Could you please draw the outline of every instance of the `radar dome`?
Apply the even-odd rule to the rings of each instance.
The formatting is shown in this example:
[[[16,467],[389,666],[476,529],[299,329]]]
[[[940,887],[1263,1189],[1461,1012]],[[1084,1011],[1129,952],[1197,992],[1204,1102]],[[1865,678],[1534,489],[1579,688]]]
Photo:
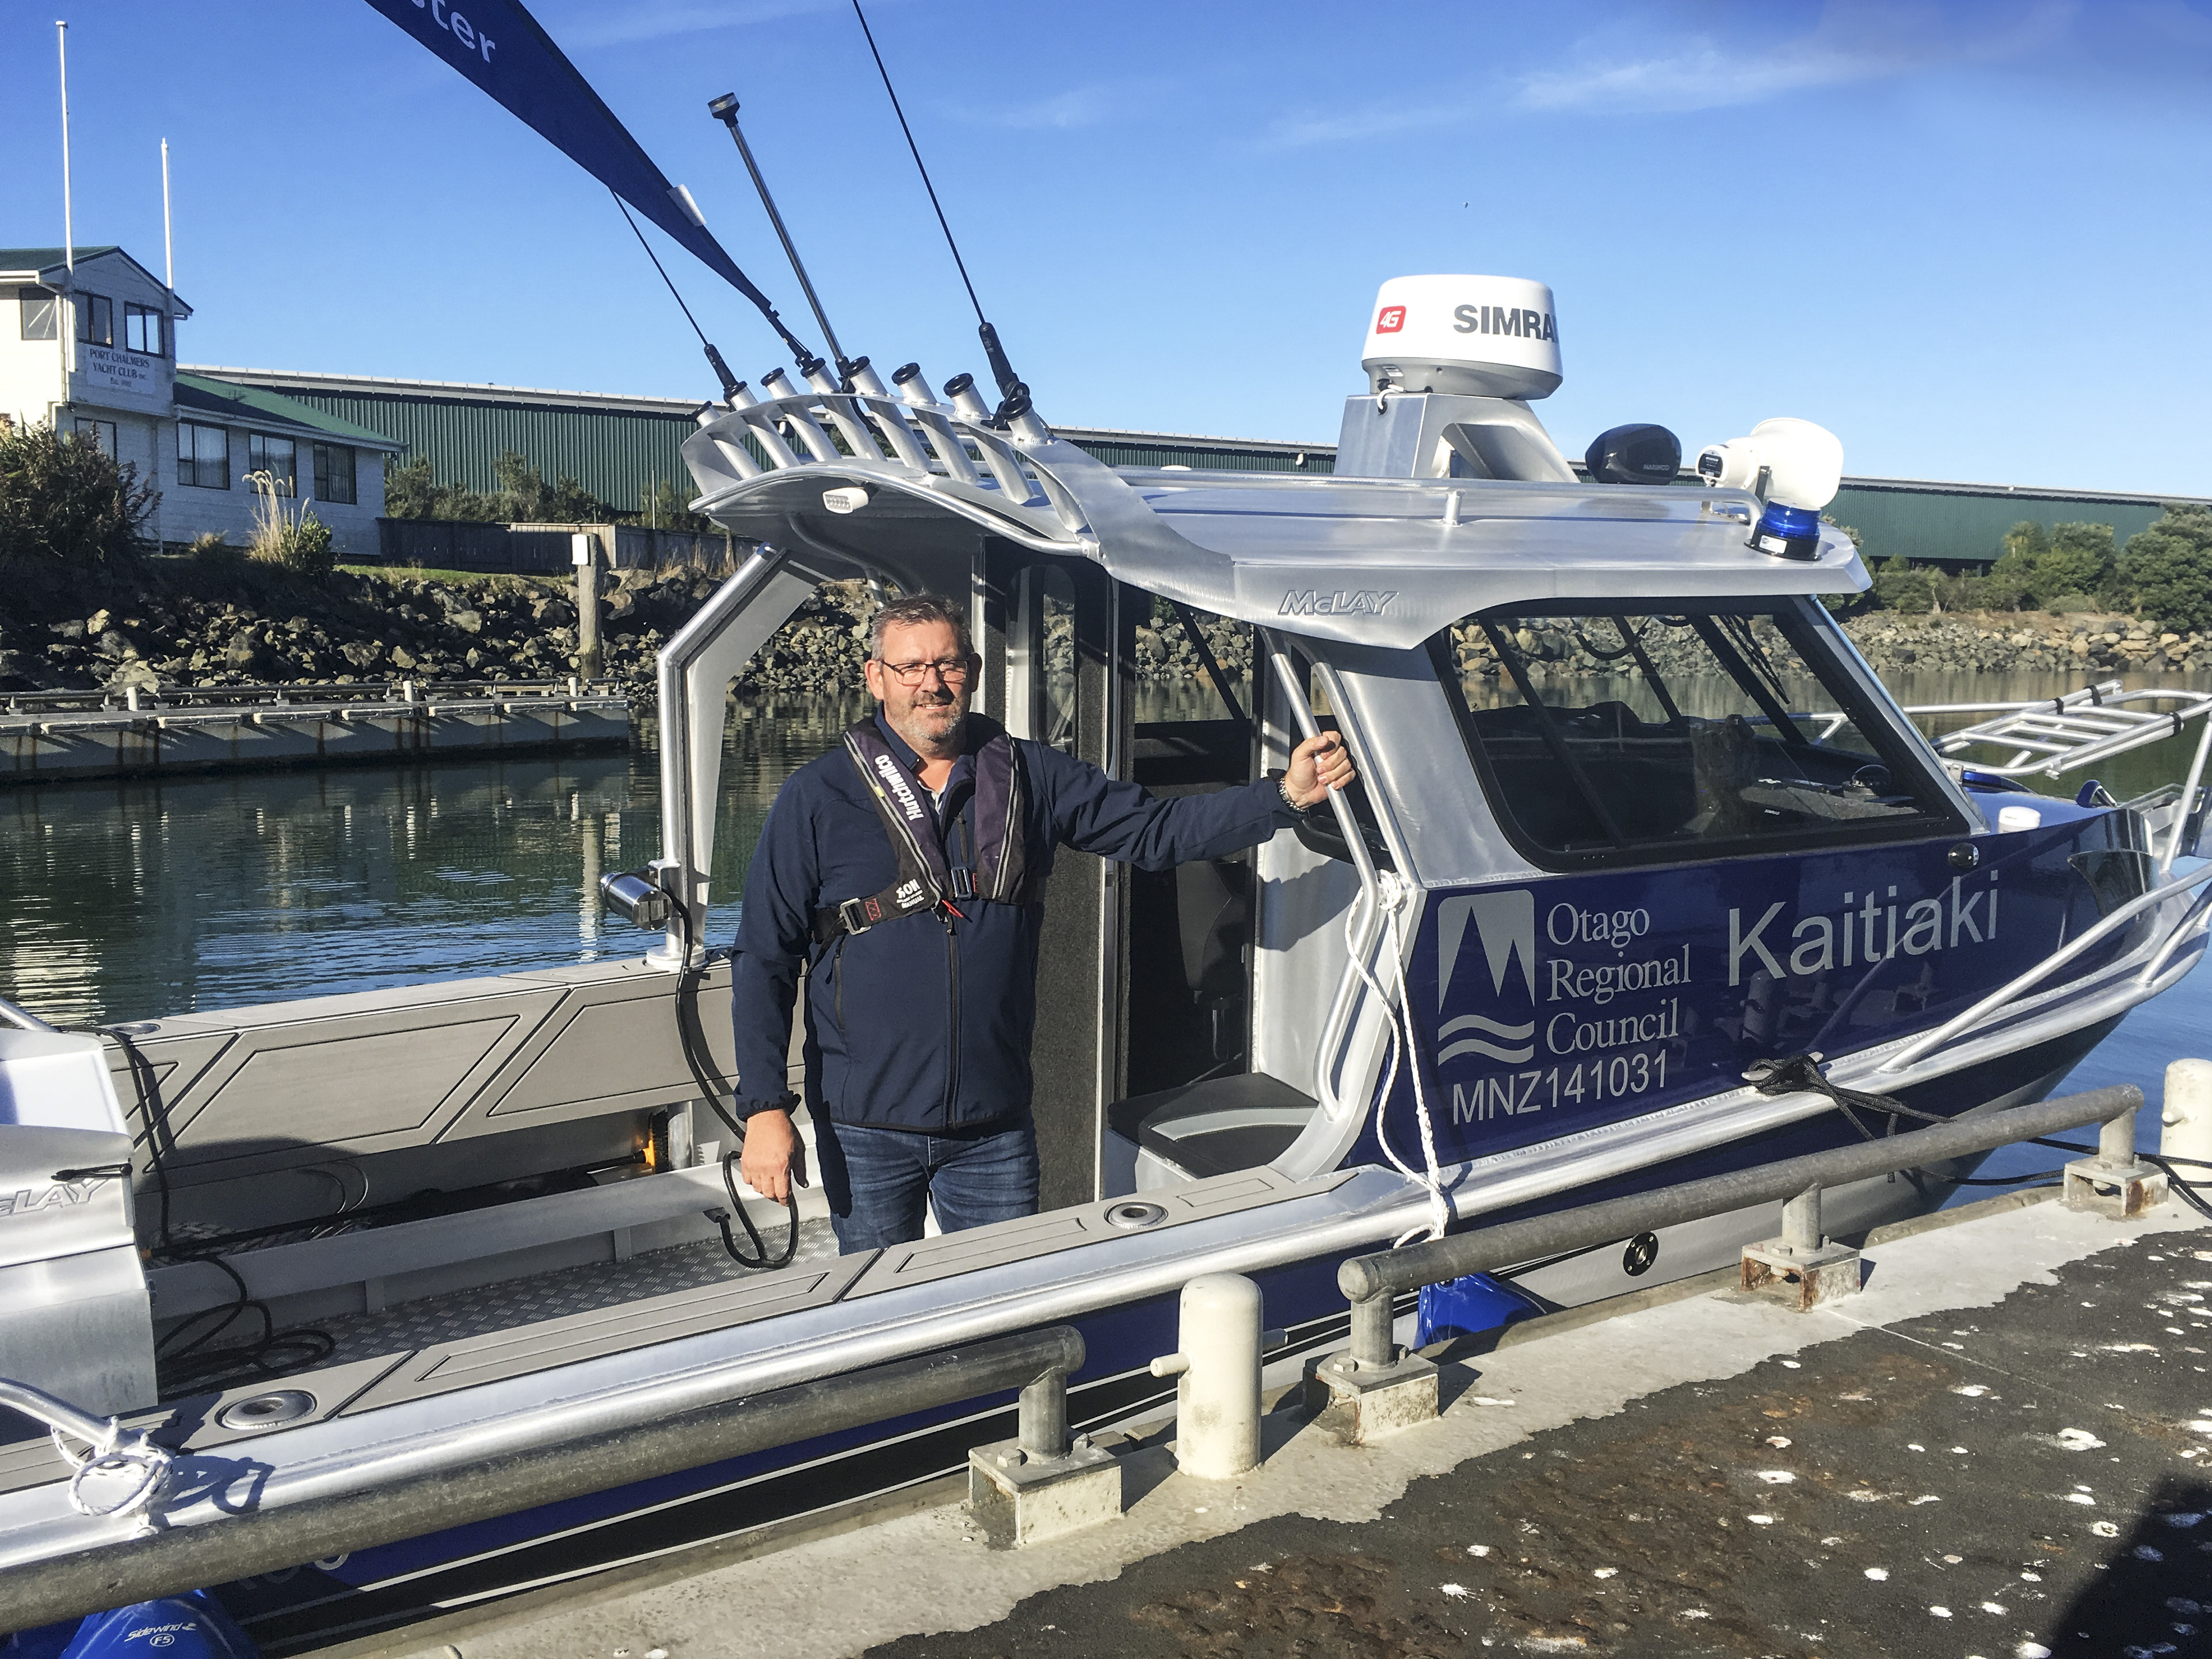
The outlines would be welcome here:
[[[1394,277],[1380,286],[1361,360],[1372,391],[1428,392],[1529,399],[1545,397],[1559,386],[1562,378],[1552,293],[1541,282],[1494,276],[1431,275]]]

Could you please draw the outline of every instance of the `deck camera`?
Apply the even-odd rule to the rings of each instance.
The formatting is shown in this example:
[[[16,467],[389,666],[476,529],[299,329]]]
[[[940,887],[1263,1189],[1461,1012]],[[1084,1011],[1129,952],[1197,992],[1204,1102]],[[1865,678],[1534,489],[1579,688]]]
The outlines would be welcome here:
[[[601,877],[599,891],[607,908],[632,923],[647,930],[665,930],[673,917],[673,897],[653,878],[654,872],[650,870],[615,872]]]
[[[1817,557],[1820,510],[1833,499],[1840,485],[1843,451],[1839,440],[1821,427],[1804,420],[1785,417],[1762,421],[1746,436],[1706,447],[1698,457],[1698,471],[1709,484],[1753,490],[1765,501],[1765,509],[1752,532],[1748,544],[1762,551],[1786,558],[1808,561]]]
[[[1633,423],[1616,427],[1600,434],[1588,447],[1584,461],[1594,483],[1658,485],[1671,485],[1679,472],[1681,453],[1680,441],[1673,432],[1657,424]]]

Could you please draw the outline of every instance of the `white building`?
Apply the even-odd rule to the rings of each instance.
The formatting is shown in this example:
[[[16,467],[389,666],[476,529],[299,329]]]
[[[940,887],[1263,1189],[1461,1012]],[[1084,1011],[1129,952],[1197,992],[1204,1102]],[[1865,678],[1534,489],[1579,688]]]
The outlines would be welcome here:
[[[192,314],[189,306],[118,246],[75,248],[73,265],[59,247],[0,249],[0,419],[27,426],[48,422],[93,441],[161,491],[152,532],[163,544],[180,544],[211,531],[241,546],[252,534],[256,493],[246,476],[265,471],[277,481],[280,494],[311,501],[343,559],[375,559],[386,460],[404,445],[273,392],[176,369],[176,324]]]

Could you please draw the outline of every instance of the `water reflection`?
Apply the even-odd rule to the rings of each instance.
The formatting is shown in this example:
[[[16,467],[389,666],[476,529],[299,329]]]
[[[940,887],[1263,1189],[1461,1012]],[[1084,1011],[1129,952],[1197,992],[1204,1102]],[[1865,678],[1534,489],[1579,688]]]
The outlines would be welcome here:
[[[0,988],[51,1020],[132,1019],[636,954],[646,937],[600,908],[596,882],[604,871],[641,865],[659,851],[658,762],[649,732],[630,754],[56,786],[0,791]],[[735,928],[735,895],[778,781],[833,743],[860,703],[835,698],[747,706],[730,725],[718,822],[711,936],[726,939]]]
[[[649,730],[630,755],[0,789],[0,991],[52,1020],[132,1019],[636,954],[647,937],[599,910],[596,880],[604,871],[640,866],[659,851],[658,766]],[[735,896],[776,787],[791,770],[828,749],[866,703],[856,696],[750,703],[736,711],[726,744],[709,937],[726,941],[735,929]],[[2057,696],[2083,677],[1917,675],[1893,682],[1908,703]],[[2185,774],[2195,731],[2096,769],[2122,799]],[[1141,720],[1215,718],[1224,712],[1209,686],[1196,683],[1143,689]],[[2034,787],[2069,796],[2082,782],[2079,774]]]

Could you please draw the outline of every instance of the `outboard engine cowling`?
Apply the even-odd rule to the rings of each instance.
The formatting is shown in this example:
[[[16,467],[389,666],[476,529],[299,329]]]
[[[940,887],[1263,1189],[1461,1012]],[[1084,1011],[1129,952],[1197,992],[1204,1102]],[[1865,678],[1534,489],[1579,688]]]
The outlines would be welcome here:
[[[150,1407],[157,1401],[149,1295],[132,1227],[131,1142],[112,1085],[103,1043],[90,1036],[0,1026],[0,1375],[46,1390],[93,1414],[114,1414]]]

